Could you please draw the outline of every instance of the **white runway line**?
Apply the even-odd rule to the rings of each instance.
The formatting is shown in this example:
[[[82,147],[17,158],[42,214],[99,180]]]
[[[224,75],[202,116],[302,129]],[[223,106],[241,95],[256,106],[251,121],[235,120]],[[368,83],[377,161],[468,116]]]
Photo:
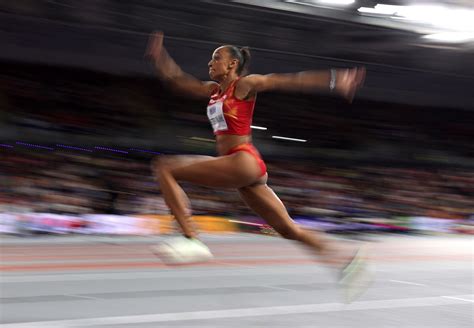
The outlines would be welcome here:
[[[472,299],[467,299],[458,297],[446,296],[441,296],[441,297],[449,299],[459,300],[467,302],[471,302],[474,303],[474,300]]]
[[[251,266],[235,263],[231,263],[227,262],[224,260],[214,260],[213,263],[224,265],[229,267],[246,268],[252,268]]]
[[[97,300],[102,300],[102,299],[95,297],[86,296],[71,294],[63,294],[64,296],[80,298],[86,299]]]
[[[412,285],[421,286],[426,286],[425,284],[421,284],[412,282],[405,281],[395,280],[390,280],[388,281],[402,284]]]
[[[109,317],[105,317],[82,319],[65,320],[30,322],[16,323],[7,323],[0,326],[4,328],[61,328],[84,327],[92,327],[106,325],[123,325],[127,324],[133,326],[137,324],[146,323],[214,319],[225,318],[238,318],[258,316],[268,316],[294,314],[301,314],[351,311],[419,307],[465,304],[465,301],[474,296],[472,293],[471,295],[459,295],[417,298],[382,300],[366,301],[356,302],[348,305],[340,303],[329,303],[265,307],[217,310],[188,312],[166,313]]]
[[[228,265],[226,268],[210,270],[206,268],[188,270],[164,269],[159,271],[145,272],[122,272],[92,273],[70,274],[72,273],[60,274],[50,274],[15,276],[0,275],[0,284],[28,283],[33,282],[55,282],[78,281],[109,280],[121,280],[152,279],[177,278],[189,278],[190,276],[194,278],[207,277],[224,277],[235,276],[239,277],[244,276],[294,275],[305,274],[325,274],[327,271],[320,267],[279,267],[278,270],[249,267],[242,265],[232,266]]]
[[[292,292],[296,290],[281,287],[266,285],[261,286],[263,287],[273,289],[281,290],[286,291],[292,291]]]

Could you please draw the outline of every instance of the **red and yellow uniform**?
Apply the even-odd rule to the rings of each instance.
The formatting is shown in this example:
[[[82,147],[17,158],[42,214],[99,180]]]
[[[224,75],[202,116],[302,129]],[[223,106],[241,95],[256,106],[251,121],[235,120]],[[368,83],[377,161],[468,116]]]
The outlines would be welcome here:
[[[235,97],[234,93],[237,81],[241,78],[236,78],[222,95],[217,87],[215,94],[212,94],[207,108],[207,115],[213,128],[214,134],[217,135],[229,134],[238,135],[251,135],[251,127],[255,103],[255,98],[251,100],[241,100]],[[261,170],[261,176],[266,175],[266,166],[257,149],[251,143],[244,143],[233,148],[226,154],[229,155],[239,151],[246,151],[256,158]]]
[[[217,88],[216,92],[212,94],[207,108],[207,114],[214,131],[215,135],[229,134],[238,135],[247,135],[251,134],[251,126],[255,103],[255,99],[249,100],[243,100],[237,99],[234,95],[235,86],[239,78],[236,78],[223,94],[219,95],[219,89]]]

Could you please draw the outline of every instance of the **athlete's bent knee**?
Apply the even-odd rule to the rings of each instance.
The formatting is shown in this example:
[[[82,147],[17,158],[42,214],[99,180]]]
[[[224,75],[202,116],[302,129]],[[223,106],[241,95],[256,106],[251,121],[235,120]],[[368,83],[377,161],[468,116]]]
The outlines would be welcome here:
[[[155,175],[158,176],[164,172],[165,171],[169,171],[171,168],[171,160],[168,156],[164,155],[159,155],[152,160],[151,167],[152,170]]]

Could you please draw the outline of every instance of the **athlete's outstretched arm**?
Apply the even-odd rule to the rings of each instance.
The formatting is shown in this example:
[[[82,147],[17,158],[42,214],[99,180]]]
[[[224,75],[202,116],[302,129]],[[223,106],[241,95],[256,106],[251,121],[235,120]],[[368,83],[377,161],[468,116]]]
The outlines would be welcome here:
[[[239,95],[239,98],[244,98],[253,93],[263,91],[279,90],[284,91],[309,92],[318,90],[323,91],[336,92],[351,102],[357,89],[363,84],[366,72],[364,67],[360,68],[344,69],[336,69],[317,71],[305,71],[297,73],[277,74],[260,75],[256,74],[247,76],[240,81],[236,91]]]
[[[155,32],[150,37],[146,52],[146,56],[151,60],[158,74],[159,78],[170,84],[174,88],[193,96],[201,98],[209,98],[217,84],[214,82],[203,82],[184,72],[181,69],[171,57],[168,53],[163,45],[163,32]]]

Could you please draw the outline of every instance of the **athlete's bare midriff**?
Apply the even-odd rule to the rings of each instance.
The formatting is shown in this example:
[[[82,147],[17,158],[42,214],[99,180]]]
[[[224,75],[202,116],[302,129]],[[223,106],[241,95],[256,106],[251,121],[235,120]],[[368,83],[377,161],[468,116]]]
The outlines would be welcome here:
[[[233,148],[241,144],[245,143],[249,143],[253,140],[252,139],[251,135],[242,135],[244,136],[236,135],[225,134],[221,135],[216,135],[216,146],[218,155],[221,156],[225,155]]]

